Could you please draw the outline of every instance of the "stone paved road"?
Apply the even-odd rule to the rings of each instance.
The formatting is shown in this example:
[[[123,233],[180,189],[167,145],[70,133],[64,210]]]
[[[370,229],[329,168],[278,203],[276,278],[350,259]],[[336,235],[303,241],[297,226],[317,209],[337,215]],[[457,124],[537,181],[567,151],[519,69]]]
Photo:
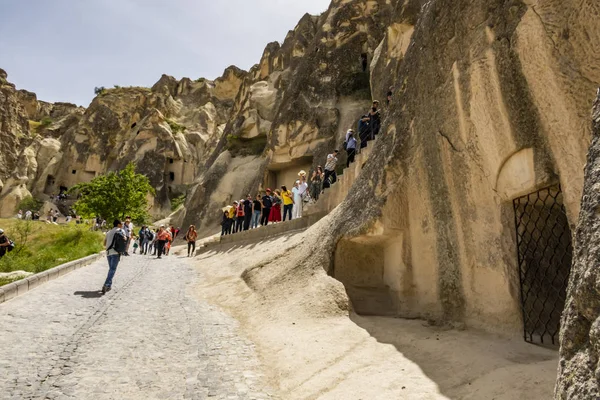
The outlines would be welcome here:
[[[119,266],[112,291],[103,297],[97,292],[107,272],[107,260],[101,260],[0,305],[0,399],[11,399],[269,399],[274,397],[264,385],[260,364],[255,355],[253,344],[238,335],[237,322],[219,310],[197,299],[193,292],[197,275],[186,259],[172,256],[157,260],[142,256],[125,257]]]

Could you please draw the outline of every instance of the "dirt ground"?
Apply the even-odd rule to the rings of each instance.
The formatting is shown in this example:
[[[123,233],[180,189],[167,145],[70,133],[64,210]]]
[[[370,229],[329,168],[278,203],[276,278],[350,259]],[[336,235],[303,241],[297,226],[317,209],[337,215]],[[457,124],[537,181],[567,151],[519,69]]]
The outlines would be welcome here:
[[[518,338],[508,339],[469,330],[453,330],[430,326],[425,321],[359,316],[349,311],[343,285],[326,275],[322,268],[299,269],[298,255],[308,250],[302,248],[306,235],[315,233],[310,230],[260,243],[236,247],[221,253],[211,252],[197,256],[195,261],[203,279],[197,293],[238,319],[245,334],[256,343],[272,387],[279,388],[282,399],[342,399],[346,400],[399,399],[480,399],[511,400],[515,399],[544,400],[552,398],[558,360],[556,351],[527,344]]]

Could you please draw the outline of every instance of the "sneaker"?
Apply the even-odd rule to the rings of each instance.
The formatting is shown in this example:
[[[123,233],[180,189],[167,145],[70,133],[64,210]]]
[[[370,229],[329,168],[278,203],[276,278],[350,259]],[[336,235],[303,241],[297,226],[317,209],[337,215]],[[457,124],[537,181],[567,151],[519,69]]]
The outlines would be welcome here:
[[[162,259],[162,257],[160,256],[158,256],[157,259]]]
[[[107,286],[103,286],[101,291],[103,295],[104,294],[108,291],[107,287],[108,288]]]

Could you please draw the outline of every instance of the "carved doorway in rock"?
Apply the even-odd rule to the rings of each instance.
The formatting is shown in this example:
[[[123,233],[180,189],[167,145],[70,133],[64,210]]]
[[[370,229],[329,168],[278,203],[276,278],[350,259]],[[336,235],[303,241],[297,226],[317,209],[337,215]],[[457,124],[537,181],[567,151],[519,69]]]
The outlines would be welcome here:
[[[46,179],[46,181],[44,189],[44,193],[47,194],[53,194],[53,193],[55,189],[55,177],[51,175],[48,175]]]
[[[525,341],[532,343],[551,344],[556,345],[558,341],[560,318],[565,305],[566,291],[571,266],[572,254],[571,233],[565,211],[560,185],[555,185],[513,200],[515,216],[522,311]]]

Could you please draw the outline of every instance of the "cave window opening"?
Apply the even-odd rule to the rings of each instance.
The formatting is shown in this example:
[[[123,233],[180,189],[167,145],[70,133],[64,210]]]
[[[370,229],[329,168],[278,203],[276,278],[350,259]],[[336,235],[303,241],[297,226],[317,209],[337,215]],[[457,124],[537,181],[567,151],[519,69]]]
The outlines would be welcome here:
[[[169,159],[169,164],[173,164],[174,163],[174,159],[172,158]]]
[[[173,172],[169,172],[169,175],[170,181],[174,181],[175,179],[175,173]]]
[[[362,53],[361,55],[361,59],[362,71],[365,72],[367,71],[368,63],[368,57],[366,53]]]
[[[523,332],[525,342],[557,345],[560,327],[560,319],[566,302],[566,293],[572,258],[571,232],[563,203],[563,197],[560,185],[555,185],[526,195],[513,200],[515,219],[522,314],[523,318]]]
[[[72,170],[72,174],[76,174],[78,172],[76,170]]]

